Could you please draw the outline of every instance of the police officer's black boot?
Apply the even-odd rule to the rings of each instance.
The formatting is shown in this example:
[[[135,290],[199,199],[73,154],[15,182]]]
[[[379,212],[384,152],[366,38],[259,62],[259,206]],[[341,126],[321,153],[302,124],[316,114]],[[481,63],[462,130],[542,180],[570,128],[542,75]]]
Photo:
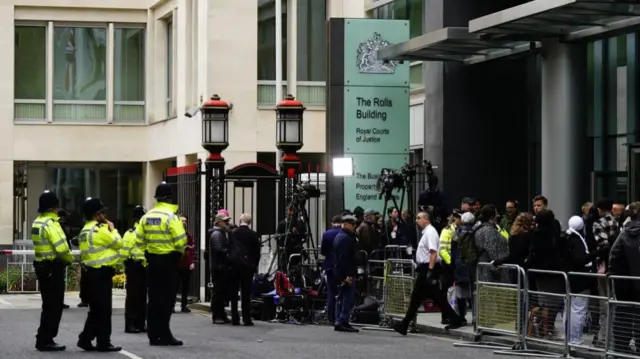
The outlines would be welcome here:
[[[101,352],[118,352],[122,350],[122,348],[118,346],[115,346],[111,344],[107,345],[97,345],[96,347],[96,351]]]
[[[55,343],[53,340],[48,343],[36,343],[36,346],[35,346],[38,351],[45,352],[51,352],[64,351],[66,350],[66,346]]]

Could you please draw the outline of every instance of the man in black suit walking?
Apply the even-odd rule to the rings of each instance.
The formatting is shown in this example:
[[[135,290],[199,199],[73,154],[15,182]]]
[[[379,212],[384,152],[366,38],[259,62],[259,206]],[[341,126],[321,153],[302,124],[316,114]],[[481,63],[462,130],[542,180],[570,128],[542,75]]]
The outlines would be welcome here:
[[[240,317],[238,313],[238,291],[241,291],[241,307],[244,326],[251,326],[253,325],[250,313],[250,305],[253,277],[257,272],[260,258],[261,244],[260,239],[258,234],[250,228],[252,222],[252,218],[250,214],[246,213],[240,216],[238,226],[230,235],[228,258],[229,263],[231,267],[231,281],[230,285],[232,322],[233,325],[240,325]]]

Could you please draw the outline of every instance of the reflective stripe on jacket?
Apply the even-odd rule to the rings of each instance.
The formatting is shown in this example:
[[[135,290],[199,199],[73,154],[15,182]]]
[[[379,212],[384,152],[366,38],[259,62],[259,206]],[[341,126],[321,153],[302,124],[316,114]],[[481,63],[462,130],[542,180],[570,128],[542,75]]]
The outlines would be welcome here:
[[[46,212],[41,214],[33,221],[31,232],[31,238],[34,244],[35,261],[53,260],[58,258],[68,263],[73,262],[73,258],[64,232],[58,221],[59,218],[56,213]]]
[[[155,207],[144,215],[140,221],[136,229],[136,235],[138,239],[143,241],[147,252],[160,255],[175,252],[184,253],[187,242],[187,236],[182,222],[176,214],[179,206],[163,202],[158,202]]]
[[[138,225],[137,222],[133,228],[129,229],[123,236],[123,246],[120,251],[120,255],[122,260],[129,260],[140,261],[146,267],[145,249],[145,245],[143,241],[137,238],[136,233],[136,229]]]
[[[112,267],[119,263],[120,258],[119,249],[123,247],[123,242],[117,230],[109,231],[108,226],[94,220],[86,222],[79,236],[79,244],[81,255],[82,263],[89,267],[95,268],[106,267]]]
[[[496,225],[496,228],[499,233],[507,240],[509,239],[509,233],[503,228],[502,228],[498,225]]]
[[[440,237],[439,246],[439,254],[441,259],[447,264],[451,264],[451,243],[454,233],[455,235],[456,228],[455,224],[451,224],[442,230]]]

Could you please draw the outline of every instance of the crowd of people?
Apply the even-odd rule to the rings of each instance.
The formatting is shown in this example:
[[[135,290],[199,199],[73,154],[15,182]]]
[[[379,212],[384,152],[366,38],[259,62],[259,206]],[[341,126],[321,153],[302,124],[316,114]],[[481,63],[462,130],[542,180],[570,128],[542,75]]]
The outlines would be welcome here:
[[[548,199],[537,195],[532,201],[531,212],[521,211],[517,201],[507,201],[502,216],[494,205],[483,205],[477,200],[468,197],[442,221],[435,225],[433,207],[422,206],[415,219],[408,211],[389,208],[387,223],[382,223],[382,216],[375,210],[357,208],[333,219],[334,226],[324,233],[322,241],[322,253],[327,259],[324,264],[330,291],[336,294],[338,305],[329,297],[329,316],[338,331],[357,332],[340,313],[348,312],[353,304],[351,290],[356,262],[354,250],[363,250],[370,254],[389,245],[408,246],[407,256],[416,262],[418,275],[406,317],[393,328],[404,335],[419,306],[429,297],[442,309],[442,323],[451,328],[465,325],[467,308],[472,305],[473,284],[477,273],[480,280],[493,281],[497,279],[514,283],[519,279],[506,271],[496,271],[485,265],[476,271],[478,263],[485,262],[497,267],[504,264],[518,265],[525,270],[532,269],[565,272],[595,273],[628,276],[640,276],[640,202],[625,204],[603,199],[595,203],[585,203],[563,226],[548,206]],[[585,295],[572,299],[570,327],[567,331],[570,343],[581,343],[586,314],[595,319],[599,329],[593,340],[594,346],[603,346],[606,340],[608,310],[603,299],[598,301],[600,306],[591,304]],[[572,293],[607,297],[608,286],[604,276],[569,276],[569,283]],[[563,277],[543,274],[528,274],[527,282],[531,289],[547,293],[566,293]],[[563,302],[539,298],[535,305],[546,309],[550,323],[544,334],[551,337],[558,331],[553,327],[557,315],[563,312]],[[629,341],[637,329],[621,328],[621,321],[614,321],[613,342],[617,347],[628,350]],[[636,284],[615,287],[617,300],[640,301],[640,281]],[[454,282],[456,291],[456,308],[451,308],[446,294]],[[340,244],[347,237],[354,245],[345,246]]]

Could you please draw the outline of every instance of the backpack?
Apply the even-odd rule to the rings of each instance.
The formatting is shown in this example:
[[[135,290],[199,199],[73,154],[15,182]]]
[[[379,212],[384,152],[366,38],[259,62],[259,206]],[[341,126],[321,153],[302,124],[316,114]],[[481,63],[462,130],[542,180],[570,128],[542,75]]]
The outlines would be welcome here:
[[[475,234],[476,230],[472,230],[474,231],[465,232],[459,235],[456,233],[458,245],[462,261],[465,265],[469,266],[473,266],[477,263],[479,255],[478,250],[475,244]]]
[[[294,287],[289,280],[288,276],[283,272],[279,271],[275,273],[274,284],[275,290],[277,296],[282,297],[292,295],[295,293]]]

